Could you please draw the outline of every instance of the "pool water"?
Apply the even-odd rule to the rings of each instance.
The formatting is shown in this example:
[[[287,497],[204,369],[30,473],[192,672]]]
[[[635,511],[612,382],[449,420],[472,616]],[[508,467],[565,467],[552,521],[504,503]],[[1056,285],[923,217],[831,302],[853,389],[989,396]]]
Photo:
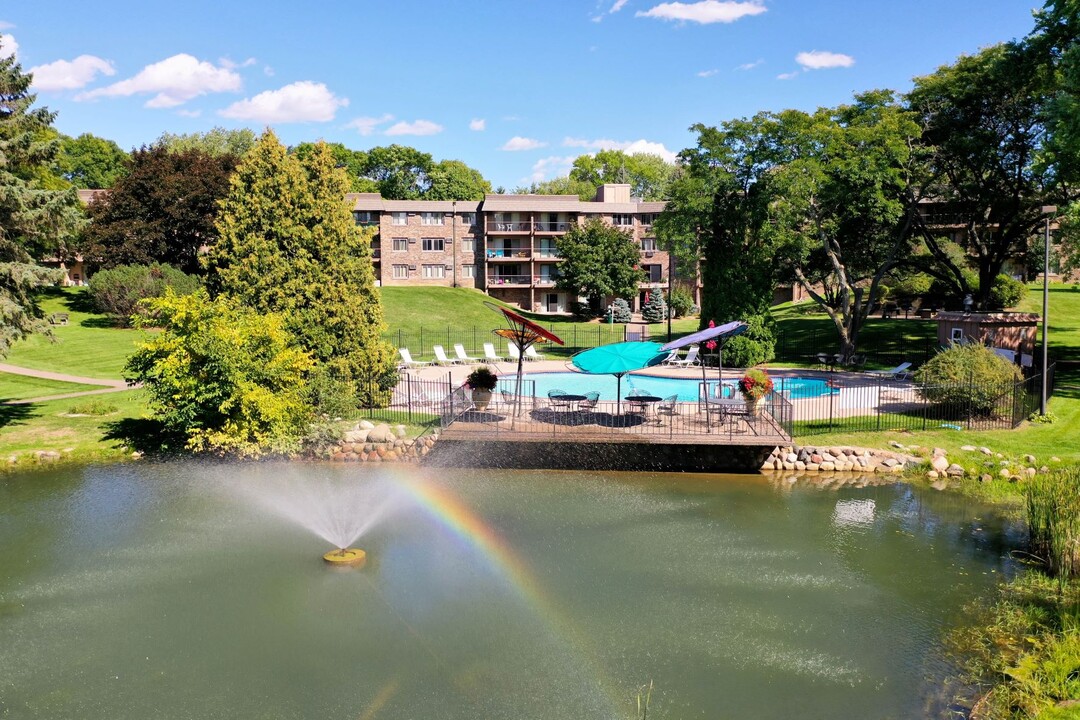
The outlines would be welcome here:
[[[553,372],[549,373],[525,373],[524,378],[530,381],[522,391],[527,394],[532,393],[538,397],[546,397],[550,390],[559,389],[572,394],[583,394],[590,391],[599,391],[601,401],[615,401],[618,390],[616,377],[607,375],[592,375],[576,372]],[[700,378],[674,378],[643,374],[628,374],[622,378],[621,392],[624,397],[633,390],[640,390],[652,395],[665,398],[676,394],[680,402],[696,402],[699,398]],[[774,386],[786,397],[793,400],[815,398],[839,392],[828,386],[825,380],[813,378],[785,377],[774,379]],[[734,397],[737,378],[724,379],[724,397]],[[714,371],[708,379],[710,396],[718,397],[716,376]],[[512,389],[513,376],[503,379],[500,388]]]

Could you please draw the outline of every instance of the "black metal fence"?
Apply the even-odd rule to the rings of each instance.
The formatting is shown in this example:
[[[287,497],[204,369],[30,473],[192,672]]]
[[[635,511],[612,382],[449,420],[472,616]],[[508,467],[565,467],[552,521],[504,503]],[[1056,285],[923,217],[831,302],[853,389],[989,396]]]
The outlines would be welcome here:
[[[935,330],[934,337],[912,338],[901,332],[889,335],[874,334],[871,341],[863,337],[857,354],[865,355],[869,363],[890,366],[895,366],[905,362],[921,365],[935,355],[940,349]],[[822,331],[812,328],[804,332],[790,332],[782,329],[778,332],[775,352],[777,361],[795,363],[814,363],[819,354],[833,355],[840,349],[835,331]]]

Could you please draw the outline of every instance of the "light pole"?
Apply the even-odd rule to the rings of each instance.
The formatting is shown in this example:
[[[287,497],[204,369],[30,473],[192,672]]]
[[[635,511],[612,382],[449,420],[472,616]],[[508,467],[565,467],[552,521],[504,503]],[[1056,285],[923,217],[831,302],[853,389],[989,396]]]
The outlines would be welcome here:
[[[1043,285],[1042,332],[1041,390],[1040,414],[1047,415],[1047,396],[1048,348],[1048,302],[1049,298],[1048,289],[1050,246],[1050,220],[1057,210],[1057,206],[1043,206],[1041,209],[1045,219]]]

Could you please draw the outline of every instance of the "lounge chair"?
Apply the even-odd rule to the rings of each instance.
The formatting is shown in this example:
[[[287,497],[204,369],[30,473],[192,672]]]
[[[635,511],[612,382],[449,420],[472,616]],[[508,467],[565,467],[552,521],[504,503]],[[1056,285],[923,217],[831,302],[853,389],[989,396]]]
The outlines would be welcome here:
[[[512,342],[508,342],[507,345],[508,352],[508,356],[510,361],[518,361],[521,357],[521,353],[519,348],[516,343]]]
[[[406,348],[399,348],[399,353],[401,357],[401,362],[398,368],[404,368],[423,367],[431,364],[429,361],[416,361],[412,359],[410,351]]]
[[[691,346],[686,357],[680,360],[672,360],[669,364],[674,366],[683,367],[688,367],[701,365],[698,357],[700,350],[699,346],[695,345]]]
[[[442,345],[433,345],[433,353],[436,359],[436,364],[445,365],[458,364],[462,361],[456,358],[448,358]]]
[[[538,353],[533,345],[529,345],[525,350],[524,355],[525,360],[537,360],[535,361],[544,360],[543,355]]]
[[[485,359],[490,361],[499,362],[505,360],[496,354],[493,343],[483,343]]]
[[[870,371],[866,374],[883,380],[889,379],[898,380],[905,380],[910,378],[911,374],[907,371],[913,364],[909,362],[904,362],[894,368],[883,371]]]
[[[467,355],[462,344],[459,343],[454,345],[454,351],[459,362],[466,363],[480,362],[480,358],[474,358]]]
[[[673,349],[675,350],[671,350],[667,357],[658,364],[662,365],[666,365],[670,364],[678,359],[678,349]]]

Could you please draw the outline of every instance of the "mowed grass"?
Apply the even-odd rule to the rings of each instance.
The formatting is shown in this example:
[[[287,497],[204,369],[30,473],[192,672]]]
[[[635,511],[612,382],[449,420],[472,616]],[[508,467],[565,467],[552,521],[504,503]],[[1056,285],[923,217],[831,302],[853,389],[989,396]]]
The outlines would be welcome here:
[[[31,452],[38,450],[55,451],[82,461],[114,459],[127,453],[125,442],[119,435],[111,437],[125,420],[141,418],[146,412],[145,393],[141,390],[129,390],[84,398],[74,398],[23,405],[0,406],[0,452],[4,457],[17,456],[21,462],[29,461]],[[78,410],[92,400],[115,407],[114,411],[104,415],[76,417],[69,416],[73,410]]]
[[[68,325],[52,326],[52,338],[37,334],[15,344],[4,361],[9,364],[33,369],[44,370],[97,379],[122,379],[122,367],[135,349],[135,342],[144,335],[139,331],[112,327],[104,316],[90,312],[86,299],[87,288],[53,288],[44,294],[40,301],[45,313],[65,312],[69,314]]]
[[[0,373],[0,402],[11,400],[19,400],[52,395],[102,389],[101,386],[78,384],[6,373]]]

